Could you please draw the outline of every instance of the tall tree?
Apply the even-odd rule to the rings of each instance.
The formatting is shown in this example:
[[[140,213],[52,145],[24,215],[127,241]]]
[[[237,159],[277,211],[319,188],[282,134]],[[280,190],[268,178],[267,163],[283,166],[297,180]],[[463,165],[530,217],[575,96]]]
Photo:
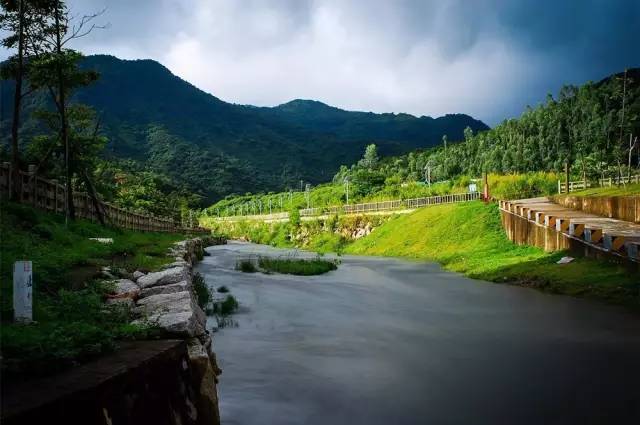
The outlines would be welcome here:
[[[75,212],[73,202],[73,152],[70,145],[68,115],[69,99],[73,90],[89,84],[97,79],[97,72],[80,70],[79,63],[82,58],[82,54],[65,46],[71,41],[86,36],[95,28],[102,28],[91,22],[103,12],[84,16],[74,23],[69,10],[64,2],[60,0],[55,0],[51,12],[52,25],[45,38],[46,52],[42,53],[34,63],[31,72],[31,82],[35,87],[48,89],[55,104],[60,123],[59,130],[60,140],[64,148],[65,176],[66,220],[75,219]]]
[[[25,89],[29,63],[42,49],[43,38],[48,26],[47,16],[51,9],[51,0],[0,0],[2,11],[0,15],[0,28],[8,34],[2,41],[2,45],[9,49],[15,49],[16,53],[5,62],[1,70],[2,78],[14,80],[15,86],[13,104],[11,131],[11,144],[12,184],[10,188],[10,199],[18,198],[20,182],[20,154],[19,131],[21,120],[22,100],[33,90]]]

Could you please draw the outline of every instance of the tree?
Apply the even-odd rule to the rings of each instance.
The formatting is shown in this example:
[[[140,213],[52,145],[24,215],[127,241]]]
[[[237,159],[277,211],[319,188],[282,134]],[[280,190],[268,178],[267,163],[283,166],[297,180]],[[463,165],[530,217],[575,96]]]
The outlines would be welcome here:
[[[3,66],[1,72],[3,79],[13,79],[15,83],[11,132],[11,144],[12,184],[10,188],[10,200],[18,197],[20,181],[20,173],[19,132],[22,101],[32,90],[25,90],[25,80],[28,73],[29,61],[35,57],[42,49],[43,38],[49,27],[47,16],[51,12],[52,4],[51,0],[1,0],[0,5],[3,11],[0,15],[0,28],[9,34],[2,40],[2,45],[6,48],[16,50],[16,54],[10,56]]]
[[[377,164],[379,159],[377,152],[377,148],[375,144],[371,144],[366,147],[365,152],[361,161],[360,160],[360,165],[366,168],[370,169],[374,168]]]
[[[64,150],[66,197],[66,220],[75,219],[75,212],[73,202],[72,164],[74,160],[70,144],[68,116],[69,99],[73,90],[89,84],[97,79],[98,75],[92,71],[84,71],[79,68],[79,63],[82,58],[82,54],[65,46],[71,41],[87,35],[95,28],[103,28],[91,23],[93,19],[102,14],[85,15],[75,24],[71,22],[72,18],[64,1],[56,0],[51,12],[52,24],[46,34],[43,43],[47,50],[39,55],[37,60],[33,61],[30,77],[30,81],[34,87],[48,89],[55,105],[60,122],[59,133]]]

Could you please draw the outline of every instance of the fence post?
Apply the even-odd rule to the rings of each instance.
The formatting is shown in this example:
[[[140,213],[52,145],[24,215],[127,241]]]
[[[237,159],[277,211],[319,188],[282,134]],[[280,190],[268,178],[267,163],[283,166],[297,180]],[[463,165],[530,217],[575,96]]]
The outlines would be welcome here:
[[[36,166],[32,164],[31,163],[28,167],[29,180],[31,181],[33,185],[31,190],[33,199],[32,200],[33,205],[37,208],[37,178],[35,174],[36,174]]]
[[[4,162],[4,167],[8,169],[7,182],[7,195],[8,193],[7,199],[11,199],[12,188],[13,178],[13,172],[12,167],[10,162]]]

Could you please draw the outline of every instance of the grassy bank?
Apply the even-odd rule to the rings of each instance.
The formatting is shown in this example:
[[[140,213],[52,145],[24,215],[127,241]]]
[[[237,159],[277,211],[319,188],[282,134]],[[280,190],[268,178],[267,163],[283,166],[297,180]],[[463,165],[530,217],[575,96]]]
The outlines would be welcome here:
[[[2,298],[2,323],[0,336],[2,344],[3,370],[11,375],[40,374],[79,362],[114,348],[117,340],[147,336],[149,329],[129,325],[127,313],[116,307],[106,309],[103,300],[110,287],[96,279],[101,266],[113,266],[130,272],[137,269],[152,270],[173,259],[166,256],[167,249],[176,241],[184,239],[183,235],[134,232],[108,228],[83,220],[70,223],[67,227],[62,216],[40,212],[29,207],[10,203],[3,203],[0,224],[2,251],[0,270]],[[33,304],[35,323],[27,326],[12,324],[12,268],[15,260],[31,260],[33,264],[34,295]],[[92,237],[114,238],[111,245],[88,240]]]
[[[498,282],[508,282],[534,286],[550,292],[594,298],[638,308],[638,294],[640,287],[637,277],[620,266],[586,258],[579,258],[567,265],[557,265],[557,261],[564,253],[546,253],[539,248],[513,245],[504,235],[496,205],[474,202],[465,204],[446,205],[422,209],[411,214],[395,217],[382,225],[372,234],[354,242],[345,248],[347,253],[357,254],[406,257],[440,262],[447,270],[463,273],[471,277]]]

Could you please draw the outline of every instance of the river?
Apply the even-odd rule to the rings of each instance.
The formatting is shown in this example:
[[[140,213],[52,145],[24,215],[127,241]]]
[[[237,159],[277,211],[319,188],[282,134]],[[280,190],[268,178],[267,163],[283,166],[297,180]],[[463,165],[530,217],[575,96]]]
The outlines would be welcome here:
[[[242,273],[234,270],[236,258],[252,255],[308,255],[312,254],[232,241],[227,245],[206,248],[210,254],[196,267],[212,287],[227,286],[240,303],[240,310],[233,316],[236,326],[225,327],[214,334],[214,346],[222,372],[218,389],[223,424],[493,424],[640,424],[640,318],[614,307],[568,297],[545,294],[532,289],[475,281],[443,270],[436,264],[384,258],[345,256],[337,270],[321,276],[304,277]]]

